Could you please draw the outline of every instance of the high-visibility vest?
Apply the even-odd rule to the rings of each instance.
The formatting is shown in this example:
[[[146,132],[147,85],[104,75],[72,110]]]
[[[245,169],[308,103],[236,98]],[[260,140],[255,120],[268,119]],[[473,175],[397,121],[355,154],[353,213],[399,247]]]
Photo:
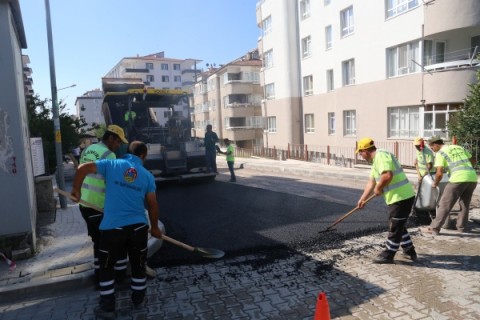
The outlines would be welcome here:
[[[387,205],[395,203],[399,201],[408,199],[414,196],[414,192],[413,187],[409,181],[400,164],[393,154],[385,150],[377,149],[373,162],[371,175],[378,184],[382,172],[377,169],[384,167],[381,165],[385,162],[392,162],[393,166],[393,170],[392,171],[393,177],[389,184],[383,189],[383,196]]]
[[[433,166],[434,160],[434,154],[432,150],[426,147],[421,151],[417,151],[417,164],[419,173],[423,176],[427,174],[428,167],[427,166],[428,162],[432,162],[432,168],[430,169],[430,173],[435,173],[435,167]]]
[[[437,153],[437,158],[435,162],[435,166],[441,166],[445,167],[445,163],[447,165],[450,175],[449,182],[453,183],[472,182],[477,182],[477,175],[475,170],[470,162],[471,154],[462,147],[458,145],[449,145],[441,148]]]
[[[227,162],[232,161],[230,162],[234,162],[235,156],[234,157],[235,150],[234,146],[231,144],[227,147],[226,153],[227,152],[226,158]],[[229,154],[227,153],[232,152]]]
[[[136,117],[136,112],[134,111],[129,110],[125,113],[124,118],[124,119],[127,123],[130,119],[131,120],[133,121]]]
[[[100,208],[104,208],[105,194],[105,186],[104,177],[99,174],[88,174],[85,178],[81,187],[81,199],[96,206]],[[102,142],[98,142],[100,143],[93,144],[83,151],[82,156],[81,154],[80,164],[94,161],[102,159],[115,159],[116,157],[115,153],[109,150],[107,146]]]

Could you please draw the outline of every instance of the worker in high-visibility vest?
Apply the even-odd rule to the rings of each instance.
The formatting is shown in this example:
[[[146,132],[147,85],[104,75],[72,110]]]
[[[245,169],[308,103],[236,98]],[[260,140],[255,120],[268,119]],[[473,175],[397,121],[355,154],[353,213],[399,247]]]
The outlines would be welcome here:
[[[439,184],[443,176],[445,168],[449,173],[449,180],[445,187],[437,208],[435,218],[428,227],[420,228],[423,233],[438,235],[442,227],[449,216],[450,212],[457,200],[459,201],[460,211],[457,218],[456,229],[460,233],[464,232],[469,216],[469,208],[474,191],[477,185],[477,175],[472,163],[472,154],[459,145],[444,145],[443,138],[434,135],[428,142],[430,147],[436,154],[434,166],[436,170],[435,180],[431,187],[436,188]]]
[[[409,181],[400,164],[393,154],[385,150],[377,149],[372,138],[363,138],[358,142],[356,153],[360,153],[363,159],[372,163],[372,167],[369,180],[357,204],[358,208],[363,208],[366,201],[372,193],[378,196],[382,194],[388,207],[389,218],[388,231],[389,231],[385,249],[373,260],[373,263],[393,263],[394,257],[396,253],[401,247],[405,256],[412,260],[417,260],[417,255],[412,240],[406,228],[406,223],[411,211],[414,202],[415,194],[412,184]]]
[[[125,137],[123,129],[116,125],[109,125],[101,140],[103,141],[91,145],[82,152],[80,160],[80,164],[86,163],[102,159],[116,159],[115,151],[120,147],[122,143],[127,144],[128,142]],[[94,272],[97,285],[99,278],[99,257],[98,252],[99,248],[100,236],[99,226],[103,217],[103,212],[97,210],[80,204],[79,208],[87,226],[88,235],[91,237],[94,249]],[[89,174],[85,179],[81,187],[81,200],[102,209],[104,208],[105,194],[105,184],[103,176],[96,174]],[[126,272],[128,260],[125,255],[125,257],[117,261],[115,268],[120,274]]]
[[[424,139],[420,137],[416,137],[414,141],[414,145],[417,151],[416,158],[414,162],[417,172],[419,181],[421,181],[425,175],[430,174],[434,175],[436,170],[433,165],[435,155],[433,151],[425,145]]]

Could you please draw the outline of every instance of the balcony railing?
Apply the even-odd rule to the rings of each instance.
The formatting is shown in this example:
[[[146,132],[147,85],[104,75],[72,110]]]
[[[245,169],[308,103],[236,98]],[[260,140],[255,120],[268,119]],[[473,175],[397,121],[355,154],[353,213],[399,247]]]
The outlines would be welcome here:
[[[480,64],[480,61],[476,58],[479,52],[478,46],[473,48],[467,48],[438,55],[427,57],[424,60],[424,69],[428,71],[438,71],[448,69],[456,69],[476,66]]]

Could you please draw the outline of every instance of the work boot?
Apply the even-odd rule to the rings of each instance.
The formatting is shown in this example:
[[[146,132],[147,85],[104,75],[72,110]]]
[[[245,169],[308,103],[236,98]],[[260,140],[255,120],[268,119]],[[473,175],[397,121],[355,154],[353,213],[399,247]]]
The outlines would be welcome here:
[[[414,247],[413,246],[407,250],[405,250],[401,253],[406,257],[413,261],[417,260],[417,254]]]
[[[94,313],[95,313],[97,319],[114,319],[116,318],[115,307],[115,301],[110,299],[105,299],[105,298],[101,296],[99,306],[94,309]]]
[[[394,262],[394,257],[396,253],[395,251],[385,250],[384,250],[375,258],[374,258],[372,262],[376,264],[393,264]]]

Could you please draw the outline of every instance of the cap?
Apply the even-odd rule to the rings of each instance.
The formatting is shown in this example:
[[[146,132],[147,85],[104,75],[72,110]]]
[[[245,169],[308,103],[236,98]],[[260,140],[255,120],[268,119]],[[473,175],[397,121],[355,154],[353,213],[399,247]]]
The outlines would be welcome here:
[[[225,138],[224,141],[226,143],[230,141],[228,138]]]
[[[365,137],[358,141],[356,153],[358,153],[362,150],[368,149],[375,146],[374,143],[374,142],[371,138]]]
[[[428,143],[429,145],[435,143],[443,144],[443,138],[439,136],[432,136],[428,141]]]
[[[123,143],[128,144],[128,140],[125,137],[124,130],[120,127],[116,125],[110,125],[107,127],[107,131],[111,132],[119,136],[119,137]]]
[[[416,137],[414,141],[414,145],[417,146],[423,145],[422,144],[423,141],[424,143],[424,139],[421,137]]]

